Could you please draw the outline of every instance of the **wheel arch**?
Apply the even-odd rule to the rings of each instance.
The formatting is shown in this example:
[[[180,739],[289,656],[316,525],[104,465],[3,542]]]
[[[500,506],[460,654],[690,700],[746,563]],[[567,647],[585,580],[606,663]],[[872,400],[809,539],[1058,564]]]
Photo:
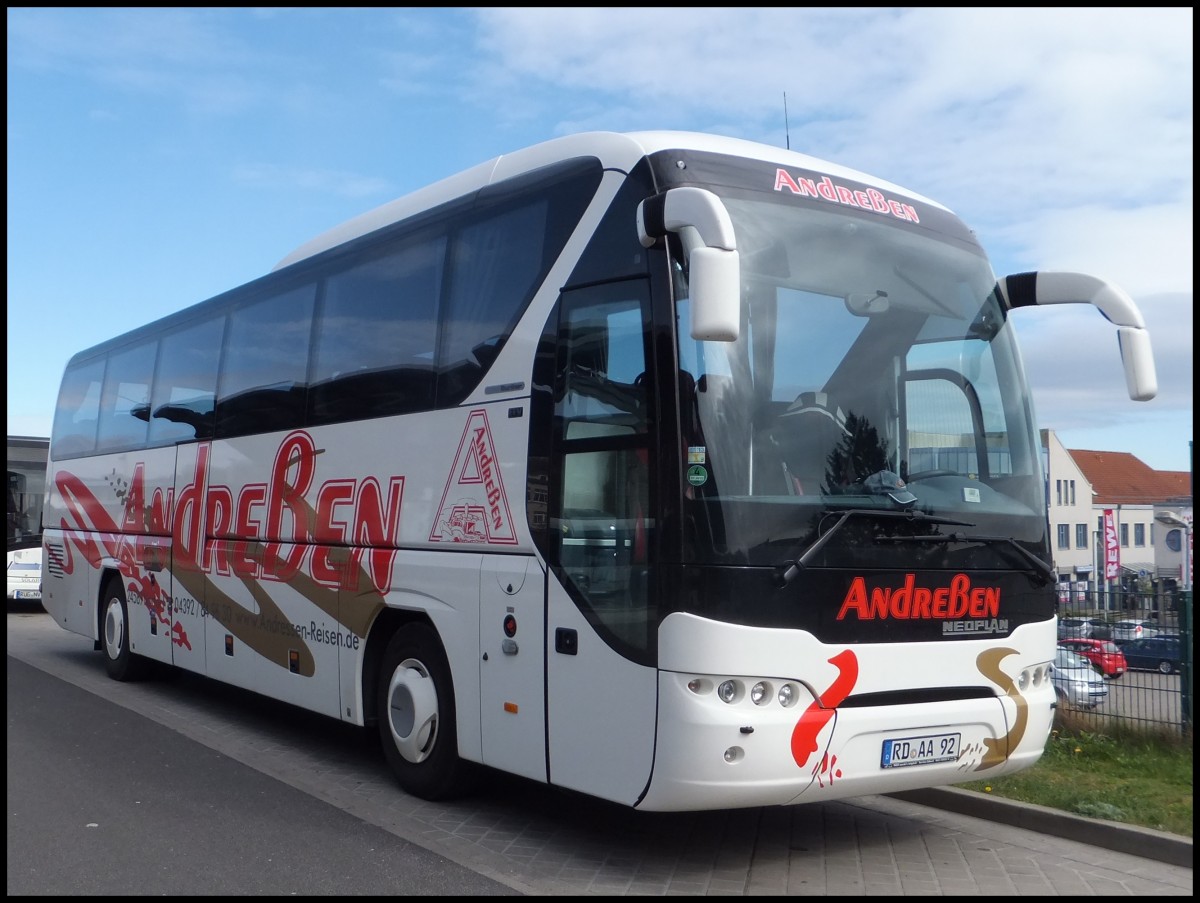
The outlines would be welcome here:
[[[368,634],[363,660],[360,691],[363,704],[363,720],[366,727],[377,726],[379,717],[376,688],[380,679],[385,652],[391,639],[401,627],[415,623],[426,624],[438,637],[438,641],[443,642],[432,621],[426,613],[392,608],[385,608],[375,620]]]

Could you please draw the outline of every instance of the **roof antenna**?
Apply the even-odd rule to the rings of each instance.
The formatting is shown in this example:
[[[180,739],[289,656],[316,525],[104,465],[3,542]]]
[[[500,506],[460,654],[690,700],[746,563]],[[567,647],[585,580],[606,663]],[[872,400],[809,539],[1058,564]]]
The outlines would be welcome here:
[[[790,131],[788,123],[786,96],[786,90],[783,93],[784,112],[785,118],[785,135],[786,149],[790,149]]]

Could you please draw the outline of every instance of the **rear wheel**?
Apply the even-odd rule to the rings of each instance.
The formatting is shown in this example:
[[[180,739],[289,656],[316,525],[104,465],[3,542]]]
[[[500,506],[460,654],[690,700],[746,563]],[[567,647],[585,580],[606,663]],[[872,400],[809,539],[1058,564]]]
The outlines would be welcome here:
[[[458,757],[455,706],[450,670],[440,641],[432,627],[417,622],[400,628],[388,644],[377,690],[380,735],[385,756],[400,785],[406,792],[426,800],[453,799],[470,790],[474,768]]]
[[[106,670],[110,677],[119,681],[130,681],[142,678],[146,672],[148,661],[133,653],[131,648],[128,609],[124,587],[119,577],[113,577],[106,582],[103,594],[101,629],[102,645],[105,655]]]
[[[1161,661],[1158,665],[1158,671],[1163,674],[1171,674],[1174,670],[1174,666],[1172,662],[1168,661]]]

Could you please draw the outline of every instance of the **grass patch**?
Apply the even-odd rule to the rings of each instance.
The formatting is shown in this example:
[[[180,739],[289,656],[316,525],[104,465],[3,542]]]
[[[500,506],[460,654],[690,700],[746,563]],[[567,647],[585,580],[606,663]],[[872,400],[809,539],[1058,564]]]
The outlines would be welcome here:
[[[1193,756],[1191,735],[1182,736],[1177,732],[1107,727],[1102,733],[1085,719],[1066,711],[1058,716],[1041,760],[1030,769],[990,781],[974,781],[957,786],[965,789],[1057,809],[1089,817],[1141,826],[1189,837],[1193,837]]]

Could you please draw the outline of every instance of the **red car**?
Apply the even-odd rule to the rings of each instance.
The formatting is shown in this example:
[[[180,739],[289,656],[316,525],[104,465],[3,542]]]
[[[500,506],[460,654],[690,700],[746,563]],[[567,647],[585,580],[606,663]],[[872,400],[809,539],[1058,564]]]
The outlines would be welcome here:
[[[1124,654],[1116,644],[1107,640],[1065,638],[1058,641],[1058,645],[1068,649],[1091,662],[1106,679],[1118,678],[1129,669]]]

